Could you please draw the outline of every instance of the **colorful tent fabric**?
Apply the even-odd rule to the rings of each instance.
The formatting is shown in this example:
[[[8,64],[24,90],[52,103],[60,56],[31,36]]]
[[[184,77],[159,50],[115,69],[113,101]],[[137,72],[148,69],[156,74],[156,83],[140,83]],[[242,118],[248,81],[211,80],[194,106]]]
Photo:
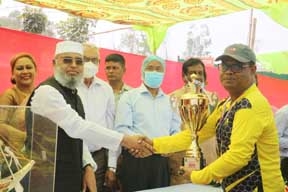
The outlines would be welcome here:
[[[20,2],[42,7],[46,7],[56,9],[76,15],[89,18],[107,20],[115,23],[148,26],[167,25],[171,25],[179,22],[205,18],[226,14],[238,11],[246,10],[252,8],[263,9],[280,2],[282,0],[253,0],[255,1],[247,0],[52,0],[17,0]]]
[[[263,54],[257,55],[257,58],[265,68],[269,71],[279,74],[288,74],[288,51],[285,51],[281,52],[275,52]]]
[[[200,19],[222,15],[253,8],[260,9],[262,10],[273,19],[284,27],[288,27],[288,0],[204,0],[52,0],[17,0],[17,1],[36,6],[45,7],[56,9],[79,16],[89,18],[106,20],[121,24],[127,24],[134,25],[135,29],[141,30],[147,33],[149,47],[154,54],[162,42],[165,36],[167,29],[172,25],[180,22]],[[284,62],[288,55],[281,53],[279,54],[260,56],[259,60],[267,66],[271,66],[271,71],[278,73],[287,73],[287,64],[281,65],[278,61]]]
[[[273,5],[267,8],[263,9],[263,11],[278,23],[287,28],[288,28],[288,0],[283,0],[283,1]]]

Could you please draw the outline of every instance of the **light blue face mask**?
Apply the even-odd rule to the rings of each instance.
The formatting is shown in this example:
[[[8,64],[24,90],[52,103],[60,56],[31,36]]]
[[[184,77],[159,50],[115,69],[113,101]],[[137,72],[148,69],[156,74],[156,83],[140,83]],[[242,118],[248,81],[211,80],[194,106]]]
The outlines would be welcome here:
[[[144,83],[151,88],[159,88],[162,83],[164,77],[164,73],[163,72],[149,71],[145,71],[144,74]]]

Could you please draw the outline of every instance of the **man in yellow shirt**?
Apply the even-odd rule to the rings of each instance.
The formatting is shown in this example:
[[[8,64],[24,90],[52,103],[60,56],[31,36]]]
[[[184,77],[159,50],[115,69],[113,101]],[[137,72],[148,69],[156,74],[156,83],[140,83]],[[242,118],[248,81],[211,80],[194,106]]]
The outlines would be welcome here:
[[[248,46],[241,44],[234,44],[227,47],[222,55],[215,59],[222,61],[219,65],[220,79],[223,86],[228,92],[230,97],[222,102],[220,102],[214,111],[209,117],[205,125],[198,134],[200,143],[216,134],[219,158],[201,170],[191,172],[190,177],[192,183],[203,184],[208,184],[214,181],[221,181],[222,188],[226,191],[236,192],[249,191],[282,192],[284,189],[284,183],[280,171],[280,164],[279,143],[272,110],[267,100],[261,93],[255,84],[256,62],[256,57],[254,52]],[[153,139],[153,146],[157,153],[169,153],[183,150],[188,148],[192,140],[190,130],[185,130],[173,136],[169,136]]]

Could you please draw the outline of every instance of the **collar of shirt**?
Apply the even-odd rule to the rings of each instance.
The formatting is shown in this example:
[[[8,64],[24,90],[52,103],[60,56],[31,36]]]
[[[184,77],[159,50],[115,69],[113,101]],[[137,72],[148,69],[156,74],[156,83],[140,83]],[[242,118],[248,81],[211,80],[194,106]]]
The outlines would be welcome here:
[[[132,88],[124,83],[121,89],[118,93],[114,92],[114,95],[117,96],[121,95],[123,93],[132,89]]]
[[[234,104],[238,102],[244,98],[248,97],[246,96],[257,90],[258,89],[256,85],[257,84],[253,84],[243,92],[242,95],[241,95],[235,100],[232,102],[231,100],[228,104],[229,108],[231,108]]]
[[[120,92],[121,92],[121,93],[129,90],[133,88],[124,83]]]
[[[93,79],[91,84],[90,87],[96,86],[100,86],[104,84],[106,82],[104,81],[99,78],[95,76]],[[85,86],[86,88],[86,85],[84,83],[84,78],[81,82],[81,86]]]
[[[147,88],[144,84],[143,82],[139,88],[141,94],[150,94],[151,96],[151,94]],[[158,93],[156,97],[160,97],[165,95],[161,88],[159,88]]]

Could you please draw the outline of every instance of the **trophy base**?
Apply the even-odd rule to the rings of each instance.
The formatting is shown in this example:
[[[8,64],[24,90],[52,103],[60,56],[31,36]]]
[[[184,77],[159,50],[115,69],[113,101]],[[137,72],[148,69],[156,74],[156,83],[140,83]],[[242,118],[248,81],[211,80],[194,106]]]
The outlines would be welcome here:
[[[194,157],[187,157],[185,156],[183,160],[184,160],[184,167],[187,168],[191,169],[192,170],[200,170],[201,168],[201,161],[198,159]]]

